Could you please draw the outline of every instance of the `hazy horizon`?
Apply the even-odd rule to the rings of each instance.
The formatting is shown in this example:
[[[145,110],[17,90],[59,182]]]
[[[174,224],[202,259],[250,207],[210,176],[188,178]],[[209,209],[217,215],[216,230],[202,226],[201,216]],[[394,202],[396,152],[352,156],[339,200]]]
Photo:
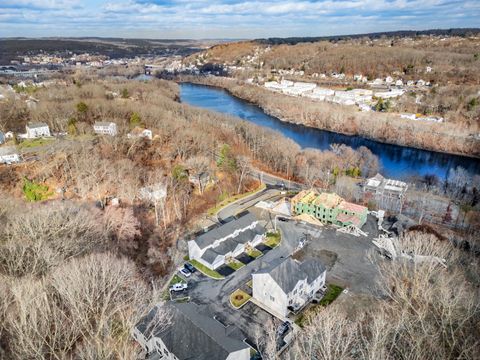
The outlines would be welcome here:
[[[480,3],[476,1],[411,0],[377,1],[335,0],[319,1],[264,0],[252,1],[224,0],[119,0],[2,0],[0,4],[0,37],[107,37],[161,39],[229,39],[233,40],[272,37],[298,37],[344,35],[403,30],[418,30],[479,27]]]

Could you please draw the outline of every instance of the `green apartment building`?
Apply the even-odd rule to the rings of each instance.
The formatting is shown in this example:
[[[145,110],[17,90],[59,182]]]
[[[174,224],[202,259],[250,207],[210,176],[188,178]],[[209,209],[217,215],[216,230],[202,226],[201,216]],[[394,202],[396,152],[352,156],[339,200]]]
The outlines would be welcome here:
[[[303,214],[307,214],[325,223],[329,223],[341,226],[356,225],[359,229],[364,225],[367,219],[368,209],[363,206],[347,202],[335,193],[318,193],[313,190],[304,190],[295,196],[291,201],[292,213],[298,215]]]

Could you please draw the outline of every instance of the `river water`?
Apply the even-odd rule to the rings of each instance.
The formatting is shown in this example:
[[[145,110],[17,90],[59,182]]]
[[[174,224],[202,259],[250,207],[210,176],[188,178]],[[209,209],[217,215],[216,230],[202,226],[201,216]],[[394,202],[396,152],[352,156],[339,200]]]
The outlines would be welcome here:
[[[429,174],[436,175],[440,180],[444,179],[450,168],[460,166],[473,174],[480,174],[480,160],[456,155],[451,155],[430,151],[382,143],[357,136],[349,136],[280,121],[280,120],[265,113],[257,106],[235,97],[222,89],[201,85],[181,83],[181,101],[190,105],[207,109],[234,116],[261,126],[275,130],[299,144],[303,148],[314,148],[322,150],[329,149],[330,144],[343,143],[355,149],[364,145],[379,157],[382,175],[392,178],[407,180],[415,176],[423,176]]]

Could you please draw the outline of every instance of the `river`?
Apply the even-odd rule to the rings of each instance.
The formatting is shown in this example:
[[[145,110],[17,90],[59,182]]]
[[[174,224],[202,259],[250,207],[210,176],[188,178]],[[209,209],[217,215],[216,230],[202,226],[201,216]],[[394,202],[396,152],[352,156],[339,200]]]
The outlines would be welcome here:
[[[313,148],[323,150],[329,149],[330,145],[336,143],[343,143],[355,149],[364,145],[380,158],[381,173],[387,177],[406,180],[416,176],[423,176],[429,174],[437,176],[440,180],[444,179],[450,168],[460,166],[472,174],[480,174],[480,160],[466,157],[382,143],[357,136],[350,136],[307,127],[282,121],[265,113],[261,108],[235,97],[224,90],[212,87],[187,83],[182,83],[180,93],[182,102],[195,106],[231,115],[256,124],[279,132],[297,143],[303,148]]]

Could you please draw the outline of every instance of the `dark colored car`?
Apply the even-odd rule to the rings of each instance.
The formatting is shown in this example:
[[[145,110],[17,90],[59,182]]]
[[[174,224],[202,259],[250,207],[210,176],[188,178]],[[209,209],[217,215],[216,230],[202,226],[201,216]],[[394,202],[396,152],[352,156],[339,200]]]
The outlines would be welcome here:
[[[197,270],[196,269],[193,265],[189,263],[185,263],[184,266],[184,268],[191,272],[192,273],[193,273]]]

